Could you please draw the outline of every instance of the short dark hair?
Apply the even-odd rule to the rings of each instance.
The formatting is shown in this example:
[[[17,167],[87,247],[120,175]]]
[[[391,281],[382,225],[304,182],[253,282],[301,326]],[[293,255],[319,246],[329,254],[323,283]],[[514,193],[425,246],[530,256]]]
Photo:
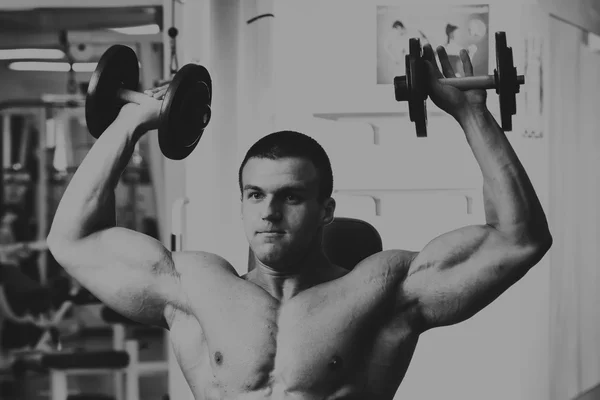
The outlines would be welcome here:
[[[404,24],[401,21],[397,20],[393,23],[392,28],[397,28],[399,27],[403,29],[405,28]]]
[[[312,162],[318,172],[319,186],[318,200],[321,202],[331,197],[333,189],[333,175],[330,160],[322,146],[314,139],[304,134],[294,131],[284,130],[269,134],[256,142],[248,151],[239,169],[238,176],[240,191],[243,191],[242,182],[242,171],[248,161],[252,158],[265,158],[273,160],[288,157],[296,157],[306,159]]]
[[[448,41],[449,40],[451,35],[458,29],[458,26],[448,23],[446,26],[445,30]]]

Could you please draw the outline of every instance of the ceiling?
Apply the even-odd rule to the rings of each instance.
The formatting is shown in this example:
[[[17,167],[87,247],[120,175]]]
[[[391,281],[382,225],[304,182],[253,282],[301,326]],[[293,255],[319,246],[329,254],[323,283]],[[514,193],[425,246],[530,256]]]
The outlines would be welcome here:
[[[101,56],[112,44],[119,43],[124,44],[146,40],[157,41],[157,35],[135,36],[123,34],[111,31],[107,28],[121,28],[157,24],[162,31],[163,19],[162,6],[135,6],[131,7],[83,7],[35,8],[20,10],[0,10],[0,49],[35,48],[54,48],[63,50],[67,55],[61,60],[55,61],[88,62],[97,62]],[[9,65],[13,60],[0,60],[0,69],[7,71]],[[163,39],[159,33],[158,40]]]
[[[111,8],[40,8],[12,11],[0,11],[0,33],[43,33],[58,32],[62,30],[71,31],[90,31],[118,27],[127,27],[151,24],[162,26],[162,7],[113,7]]]

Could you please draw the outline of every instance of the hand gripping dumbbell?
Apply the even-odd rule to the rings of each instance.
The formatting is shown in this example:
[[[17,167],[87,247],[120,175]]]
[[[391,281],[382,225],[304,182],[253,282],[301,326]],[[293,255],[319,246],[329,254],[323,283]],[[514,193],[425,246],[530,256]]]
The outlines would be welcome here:
[[[209,72],[202,66],[194,64],[187,64],[176,73],[169,85],[161,104],[158,128],[158,138],[161,151],[167,158],[174,160],[184,159],[193,151],[211,118],[212,83]],[[139,84],[139,64],[135,52],[129,47],[122,45],[113,45],[101,57],[89,83],[85,107],[86,122],[91,135],[98,138],[117,117],[122,106],[128,102],[139,103],[147,100],[148,96],[137,91]]]
[[[512,116],[516,114],[516,95],[520,90],[520,85],[525,84],[524,75],[518,75],[514,66],[512,49],[507,46],[505,32],[497,32],[495,36],[496,46],[496,68],[493,75],[438,79],[441,83],[449,85],[461,90],[484,89],[495,89],[499,96],[502,129],[506,131],[512,131]],[[409,54],[405,56],[406,67],[406,75],[394,78],[395,97],[397,101],[408,101],[410,119],[415,125],[418,137],[427,137],[427,127],[426,102],[428,96],[427,89],[427,75],[422,54],[422,49],[419,39],[414,38],[409,40]]]

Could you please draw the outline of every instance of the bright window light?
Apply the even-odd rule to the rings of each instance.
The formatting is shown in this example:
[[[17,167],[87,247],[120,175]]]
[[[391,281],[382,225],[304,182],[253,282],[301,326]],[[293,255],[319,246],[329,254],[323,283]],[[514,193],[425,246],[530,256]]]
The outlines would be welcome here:
[[[73,66],[73,70],[76,72],[93,72],[96,68],[97,67],[97,63],[93,62],[88,62],[84,63],[74,63]]]
[[[21,59],[61,59],[65,57],[65,53],[58,49],[47,49],[25,48],[18,49],[0,49],[0,60]]]
[[[108,28],[111,30],[118,33],[130,35],[139,35],[156,34],[160,32],[160,27],[156,24],[149,24],[151,25],[146,25],[130,27],[116,28]]]
[[[17,71],[38,71],[61,72],[66,72],[70,71],[70,66],[68,63],[56,62],[47,62],[27,61],[25,62],[14,62],[9,65],[9,69]]]
[[[13,62],[9,64],[9,69],[16,71],[33,71],[56,72],[69,72],[71,69],[69,63],[61,62],[50,62],[28,61],[22,61],[20,62]],[[76,72],[93,72],[98,64],[96,63],[73,63],[73,70]]]

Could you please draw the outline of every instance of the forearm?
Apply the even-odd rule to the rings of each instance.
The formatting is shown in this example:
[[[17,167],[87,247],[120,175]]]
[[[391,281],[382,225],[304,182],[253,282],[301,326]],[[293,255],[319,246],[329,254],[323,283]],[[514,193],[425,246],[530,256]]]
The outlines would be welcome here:
[[[530,240],[545,239],[549,235],[546,217],[532,184],[527,174],[505,134],[487,109],[470,109],[457,119],[465,132],[466,138],[482,171],[484,190],[483,190],[487,224],[519,240]]]
[[[56,212],[48,238],[48,243],[55,240],[62,241],[72,241],[85,237],[90,234],[115,225],[115,189],[122,173],[130,160],[137,140],[133,125],[119,116],[108,129],[100,136],[76,171],[63,196]]]

